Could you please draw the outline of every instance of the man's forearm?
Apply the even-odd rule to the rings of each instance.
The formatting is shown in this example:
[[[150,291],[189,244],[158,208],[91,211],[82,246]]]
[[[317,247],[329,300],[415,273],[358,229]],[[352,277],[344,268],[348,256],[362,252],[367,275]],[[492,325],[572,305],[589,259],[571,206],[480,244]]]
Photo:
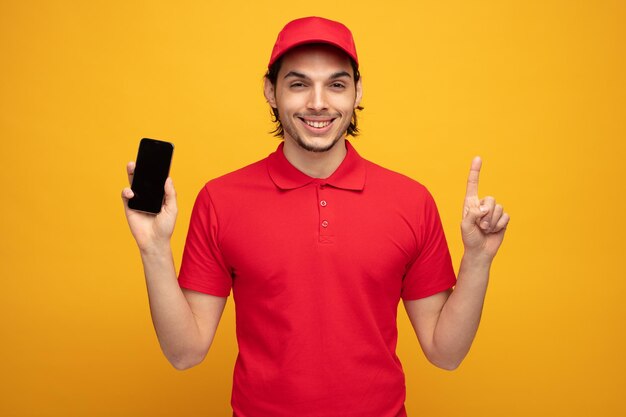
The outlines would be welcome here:
[[[170,247],[168,246],[151,251],[142,251],[141,255],[144,268],[152,320],[162,349],[166,357],[178,369],[184,369],[192,366],[201,360],[206,352],[202,352],[200,334],[196,320],[188,303],[178,284],[174,263]]]
[[[413,300],[406,303],[408,312],[425,354],[432,363],[442,368],[453,369],[459,365],[470,349],[479,325],[489,278],[490,267],[502,243],[510,218],[501,205],[496,203],[495,198],[488,196],[481,199],[478,195],[478,184],[482,161],[480,157],[475,157],[472,161],[468,178],[461,227],[461,235],[465,251],[459,270],[457,282],[453,291],[434,295],[423,300]]]
[[[444,304],[433,335],[433,359],[445,368],[454,369],[459,365],[468,352],[474,339],[479,325],[488,283],[491,260],[470,256],[466,253],[462,259],[455,288]]]

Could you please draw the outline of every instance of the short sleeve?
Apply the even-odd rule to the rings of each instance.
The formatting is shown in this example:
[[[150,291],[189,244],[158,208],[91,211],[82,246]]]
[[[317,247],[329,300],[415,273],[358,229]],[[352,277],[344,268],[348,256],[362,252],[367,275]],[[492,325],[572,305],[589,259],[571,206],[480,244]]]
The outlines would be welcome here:
[[[409,266],[403,280],[402,291],[402,300],[410,300],[424,298],[453,287],[457,281],[452,264],[451,258],[438,211],[432,195],[424,188],[423,200],[420,205],[419,222],[417,226],[418,250],[415,260]]]
[[[195,202],[190,221],[189,230],[187,235],[178,281],[180,287],[222,297],[228,297],[232,286],[232,279],[229,268],[223,257],[219,247],[218,236],[219,227],[217,214],[206,185],[199,193]]]

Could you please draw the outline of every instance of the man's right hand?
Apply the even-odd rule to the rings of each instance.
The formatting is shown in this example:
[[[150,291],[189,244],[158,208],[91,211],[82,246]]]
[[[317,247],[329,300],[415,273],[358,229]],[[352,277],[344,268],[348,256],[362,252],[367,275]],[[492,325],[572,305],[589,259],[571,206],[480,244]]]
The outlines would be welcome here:
[[[122,192],[122,198],[126,216],[131,232],[137,243],[140,251],[145,252],[159,251],[165,249],[169,250],[170,241],[174,228],[177,215],[177,210],[176,193],[171,178],[167,178],[164,189],[165,193],[164,203],[159,214],[155,215],[133,210],[128,207],[128,200],[134,196],[133,192],[130,187],[124,188]],[[135,168],[135,162],[129,162],[127,165],[127,171],[129,184],[132,184],[132,180]]]
[[[218,324],[228,298],[215,296],[181,288],[178,282],[170,244],[177,215],[176,195],[172,181],[169,177],[164,186],[165,196],[160,214],[155,215],[129,209],[128,201],[134,194],[130,188],[126,188],[121,192],[128,224],[140,250],[146,280],[151,316],[161,348],[169,361],[177,369],[187,369],[200,363],[206,355],[212,343]],[[136,164],[131,161],[127,166],[128,179],[131,184]]]

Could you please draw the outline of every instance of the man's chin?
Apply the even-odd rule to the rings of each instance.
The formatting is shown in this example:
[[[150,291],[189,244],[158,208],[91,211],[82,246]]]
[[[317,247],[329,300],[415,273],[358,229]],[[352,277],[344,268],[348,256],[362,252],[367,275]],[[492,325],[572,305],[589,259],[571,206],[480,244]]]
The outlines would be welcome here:
[[[343,136],[342,134],[330,142],[320,143],[312,141],[303,140],[302,138],[298,136],[294,138],[294,140],[298,146],[307,151],[317,153],[321,153],[330,151],[340,140]]]

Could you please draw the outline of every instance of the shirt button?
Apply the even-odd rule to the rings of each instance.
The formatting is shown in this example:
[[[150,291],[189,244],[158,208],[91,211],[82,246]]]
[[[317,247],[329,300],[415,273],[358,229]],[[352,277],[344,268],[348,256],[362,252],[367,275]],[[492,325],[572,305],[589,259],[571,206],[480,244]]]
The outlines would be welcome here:
[[[323,207],[327,206],[327,202],[325,200],[321,200],[320,203],[321,206]]]
[[[324,228],[328,227],[328,221],[324,220],[324,222],[323,220],[321,224]]]

